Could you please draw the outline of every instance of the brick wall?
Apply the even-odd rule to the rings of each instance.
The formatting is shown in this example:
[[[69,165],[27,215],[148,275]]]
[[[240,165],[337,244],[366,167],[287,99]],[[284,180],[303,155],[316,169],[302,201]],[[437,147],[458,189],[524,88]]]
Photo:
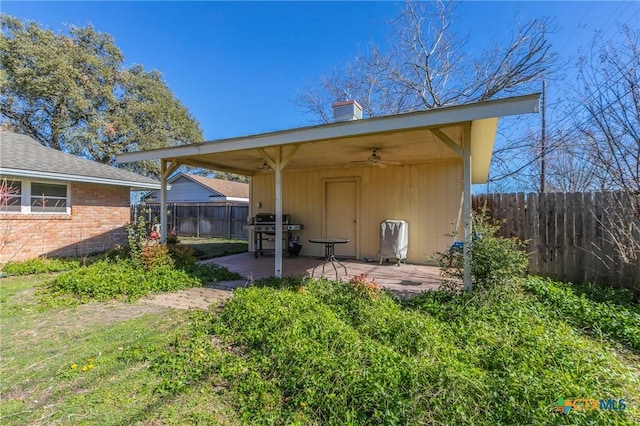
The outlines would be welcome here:
[[[130,193],[128,188],[124,187],[78,183],[72,183],[70,187],[71,215],[49,214],[22,214],[0,215],[0,264],[13,260],[25,260],[44,255],[55,256],[79,256],[102,251],[127,242],[125,226],[130,221]]]

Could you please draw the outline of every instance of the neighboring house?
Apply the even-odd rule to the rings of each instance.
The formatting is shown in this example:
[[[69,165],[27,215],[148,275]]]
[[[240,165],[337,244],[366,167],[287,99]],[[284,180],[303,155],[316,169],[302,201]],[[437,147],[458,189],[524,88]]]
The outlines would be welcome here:
[[[179,173],[168,180],[171,186],[167,192],[168,214],[169,228],[181,236],[206,236],[247,239],[248,235],[247,230],[242,228],[246,223],[248,213],[249,193],[249,184],[245,183],[205,177],[187,173]],[[160,191],[156,190],[148,193],[143,199],[146,205],[142,206],[134,206],[132,221],[136,220],[142,211],[150,222],[160,217]]]
[[[301,254],[315,256],[330,253],[330,248],[307,241],[319,237],[339,237],[350,241],[335,246],[335,254],[361,259],[379,257],[380,243],[380,223],[386,219],[403,220],[408,223],[408,262],[425,263],[432,261],[436,252],[448,250],[454,240],[449,234],[454,223],[459,223],[457,239],[471,241],[471,184],[486,182],[499,118],[511,115],[539,112],[539,94],[529,95],[409,113],[362,119],[362,110],[355,101],[334,104],[334,123],[200,143],[187,146],[121,154],[116,157],[119,162],[160,160],[166,176],[181,165],[193,165],[251,176],[250,191],[250,214],[267,213],[290,213],[292,223],[304,225],[299,233],[303,246]],[[282,277],[282,231],[276,225],[274,275]],[[465,287],[471,288],[470,250],[464,249]]]
[[[0,182],[4,182],[4,190],[0,196],[0,265],[12,260],[24,260],[44,255],[57,256],[79,256],[102,251],[127,242],[126,225],[130,220],[130,191],[156,189],[160,187],[159,182],[133,173],[45,147],[28,136],[0,130]]]
[[[167,203],[202,203],[247,205],[249,201],[249,184],[240,182],[205,177],[187,173],[180,173],[167,180],[172,187],[167,193]],[[143,199],[148,203],[160,203],[160,191],[152,191]]]

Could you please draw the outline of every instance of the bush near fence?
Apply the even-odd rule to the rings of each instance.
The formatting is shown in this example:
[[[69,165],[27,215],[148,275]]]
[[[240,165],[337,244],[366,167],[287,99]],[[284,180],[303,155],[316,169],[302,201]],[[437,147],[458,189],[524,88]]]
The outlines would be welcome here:
[[[630,265],[619,256],[614,245],[603,227],[612,206],[619,204],[621,193],[507,193],[503,194],[482,194],[473,196],[473,210],[479,211],[486,207],[488,216],[501,223],[499,235],[509,238],[517,237],[528,242],[527,249],[530,255],[529,273],[543,276],[566,282],[589,282],[627,288],[640,294],[640,264]]]
[[[224,205],[200,203],[167,203],[168,219],[168,228],[175,231],[178,236],[212,237],[248,239],[248,231],[242,227],[247,224],[248,205],[235,204]],[[143,204],[131,206],[131,222],[136,224],[138,216],[143,215],[148,223],[160,222],[160,204]]]

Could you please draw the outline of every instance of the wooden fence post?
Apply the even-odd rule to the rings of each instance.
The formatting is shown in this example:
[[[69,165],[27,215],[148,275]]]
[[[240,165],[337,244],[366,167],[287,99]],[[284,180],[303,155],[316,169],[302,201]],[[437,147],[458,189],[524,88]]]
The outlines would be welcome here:
[[[537,194],[529,193],[527,197],[527,218],[526,225],[528,228],[527,237],[529,240],[527,251],[529,254],[529,272],[535,274],[540,274],[538,251],[539,237],[538,203]]]
[[[196,235],[199,239],[200,235],[200,204],[197,204],[196,207]]]

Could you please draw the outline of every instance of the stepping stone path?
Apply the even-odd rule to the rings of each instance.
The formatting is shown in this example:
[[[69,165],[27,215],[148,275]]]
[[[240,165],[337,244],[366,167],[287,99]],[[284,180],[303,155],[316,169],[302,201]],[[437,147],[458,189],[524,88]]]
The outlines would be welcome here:
[[[201,309],[206,310],[212,305],[216,305],[225,300],[233,296],[233,289],[240,287],[244,287],[247,283],[243,280],[239,281],[233,281],[220,283],[211,286],[194,288],[168,293],[158,294],[145,297],[139,300],[139,303],[146,305],[152,305],[183,310],[194,309]]]

